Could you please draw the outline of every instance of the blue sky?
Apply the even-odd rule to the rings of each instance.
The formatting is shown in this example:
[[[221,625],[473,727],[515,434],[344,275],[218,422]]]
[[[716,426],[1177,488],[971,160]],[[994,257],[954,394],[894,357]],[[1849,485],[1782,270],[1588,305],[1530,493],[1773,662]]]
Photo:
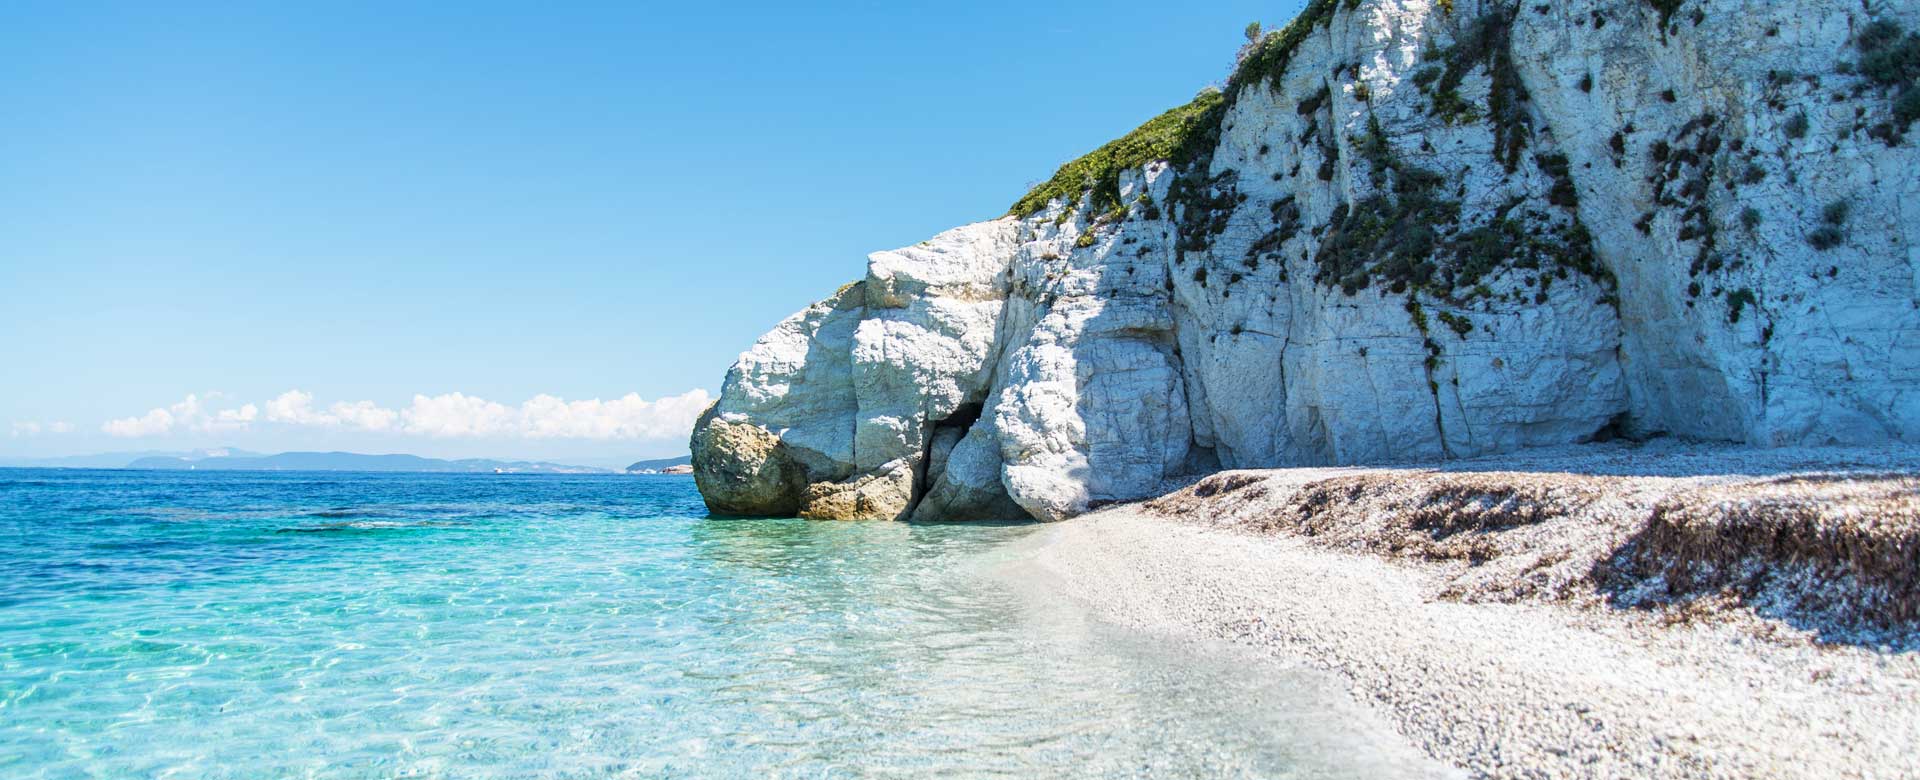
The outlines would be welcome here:
[[[1199,8],[1153,3],[462,3],[92,3],[10,3],[0,43],[0,323],[1,455],[234,446],[265,450],[318,448],[610,460],[685,451],[670,422],[718,386],[734,356],[780,318],[862,273],[866,252],[913,243],[950,226],[993,217],[1053,168],[1224,78],[1246,22],[1285,23],[1300,3],[1215,2]]]

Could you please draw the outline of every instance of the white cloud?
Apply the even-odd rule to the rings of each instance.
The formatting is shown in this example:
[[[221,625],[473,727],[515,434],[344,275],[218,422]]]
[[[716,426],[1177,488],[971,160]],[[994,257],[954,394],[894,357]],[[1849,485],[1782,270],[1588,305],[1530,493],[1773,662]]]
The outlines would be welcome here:
[[[311,409],[312,395],[298,390],[291,390],[265,403],[266,421],[299,424],[320,424],[321,415]]]
[[[399,413],[378,406],[371,401],[360,401],[353,403],[337,402],[329,407],[330,413],[342,425],[352,428],[375,432],[382,432],[393,428],[399,417]]]
[[[712,401],[704,389],[649,402],[632,393],[610,401],[592,400],[569,402],[549,395],[539,395],[522,405],[522,414],[526,436],[534,438],[649,439],[682,436],[689,434],[694,422]]]
[[[178,430],[205,433],[215,433],[244,430],[259,416],[259,409],[251,403],[235,408],[211,409],[205,404],[216,401],[222,397],[220,393],[209,393],[204,400],[195,394],[189,394],[182,401],[163,408],[152,409],[144,415],[110,420],[102,425],[102,431],[112,436],[129,438],[162,435]]]
[[[213,415],[207,422],[207,426],[214,429],[231,428],[244,428],[256,419],[259,414],[258,408],[253,404],[249,403],[235,409],[222,410]]]
[[[457,392],[433,396],[415,395],[408,407],[399,410],[382,407],[372,401],[338,402],[316,408],[313,394],[291,389],[259,406],[249,403],[236,408],[210,410],[205,405],[220,396],[211,393],[204,400],[194,395],[168,407],[152,409],[145,415],[108,421],[101,428],[111,435],[129,437],[161,435],[177,431],[222,432],[247,429],[256,422],[374,433],[394,433],[442,438],[612,439],[662,439],[684,437],[712,399],[708,392],[699,388],[679,395],[648,401],[632,393],[619,398],[570,401],[542,393],[516,407]]]
[[[74,428],[70,423],[60,421],[43,423],[38,421],[16,421],[11,423],[10,435],[14,438],[38,436],[44,434],[65,434],[73,432]]]
[[[102,425],[102,430],[109,435],[129,438],[160,435],[170,432],[175,424],[175,417],[169,409],[157,408],[140,417],[131,417],[108,421]],[[190,395],[186,401],[193,402],[194,398]]]
[[[591,399],[571,402],[546,394],[537,395],[516,408],[455,392],[438,396],[415,395],[412,405],[402,412],[402,430],[408,433],[438,437],[488,437],[501,436],[535,439],[656,439],[682,437],[689,433],[696,418],[713,400],[705,390],[699,389],[649,402],[634,393],[612,400]]]
[[[403,429],[406,433],[441,437],[486,437],[510,435],[518,429],[516,412],[501,404],[456,392],[432,397],[415,394],[411,406],[402,413],[404,418]]]
[[[537,439],[660,439],[686,435],[712,399],[705,390],[696,390],[650,402],[633,393],[613,400],[590,399],[570,402],[547,394],[538,395],[515,408],[456,393],[434,397],[416,396],[412,406],[404,412],[406,431],[434,436],[474,436],[507,435]]]
[[[291,390],[267,402],[265,420],[271,422],[311,426],[340,427],[381,433],[392,428],[399,414],[391,410],[382,408],[370,401],[351,402],[336,402],[323,411],[312,408],[313,395],[297,390]]]

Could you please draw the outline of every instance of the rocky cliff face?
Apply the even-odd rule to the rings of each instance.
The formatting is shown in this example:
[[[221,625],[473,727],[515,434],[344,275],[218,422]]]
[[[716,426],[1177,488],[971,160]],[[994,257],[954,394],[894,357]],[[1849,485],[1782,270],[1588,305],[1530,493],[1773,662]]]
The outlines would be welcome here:
[[[1295,22],[1244,50],[1231,83],[1066,166],[1000,220],[961,227],[909,248],[871,255],[866,277],[783,322],[742,355],[692,439],[698,484],[714,512],[839,518],[1065,518],[1100,502],[1157,494],[1171,479],[1218,469],[1461,457],[1624,434],[1661,434],[1771,445],[1920,439],[1920,154],[1910,133],[1920,99],[1920,6],[1857,0],[1572,0],[1550,4],[1415,0],[1314,0]]]

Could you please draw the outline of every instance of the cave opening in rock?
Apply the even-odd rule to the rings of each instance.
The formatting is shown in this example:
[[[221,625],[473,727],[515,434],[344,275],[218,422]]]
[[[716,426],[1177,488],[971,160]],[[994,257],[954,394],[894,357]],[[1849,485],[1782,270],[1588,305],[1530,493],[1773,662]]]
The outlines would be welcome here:
[[[983,404],[979,402],[967,402],[962,404],[946,417],[937,421],[931,421],[927,429],[922,457],[915,475],[912,500],[909,514],[927,494],[944,469],[946,456],[959,441],[964,438],[983,413]]]

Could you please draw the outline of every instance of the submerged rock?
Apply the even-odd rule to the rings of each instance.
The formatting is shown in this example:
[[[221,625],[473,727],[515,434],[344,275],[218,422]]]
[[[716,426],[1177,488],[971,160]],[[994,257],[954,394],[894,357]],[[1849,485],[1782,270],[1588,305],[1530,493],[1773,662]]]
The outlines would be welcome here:
[[[1677,14],[1654,3],[1314,0],[1295,22],[1248,49],[1230,83],[1067,165],[1002,218],[949,231],[913,247],[871,255],[866,277],[783,322],[742,355],[692,441],[699,485],[714,512],[840,518],[1066,518],[1101,502],[1153,496],[1181,478],[1211,470],[1455,458],[1624,435],[1663,434],[1770,446],[1920,439],[1920,158],[1907,134],[1920,93],[1894,58],[1920,17],[1915,7],[1845,2],[1693,3]]]

